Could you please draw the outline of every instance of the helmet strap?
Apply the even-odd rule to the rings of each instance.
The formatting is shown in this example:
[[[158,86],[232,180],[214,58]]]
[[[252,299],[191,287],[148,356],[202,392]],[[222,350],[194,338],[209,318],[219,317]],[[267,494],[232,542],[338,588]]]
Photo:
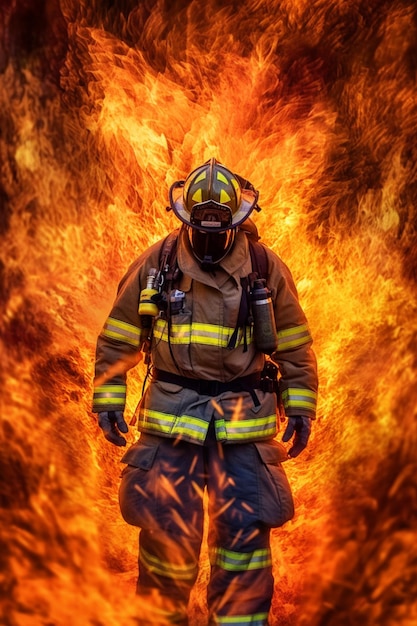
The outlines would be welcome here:
[[[200,262],[201,269],[205,272],[210,272],[214,270],[218,267],[220,261],[214,262],[211,256],[205,256],[203,260],[201,261]]]

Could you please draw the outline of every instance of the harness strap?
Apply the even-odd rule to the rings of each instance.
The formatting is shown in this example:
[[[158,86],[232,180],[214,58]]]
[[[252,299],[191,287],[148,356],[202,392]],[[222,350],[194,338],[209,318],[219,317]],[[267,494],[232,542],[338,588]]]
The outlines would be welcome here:
[[[162,246],[160,254],[160,270],[164,275],[165,281],[169,282],[177,278],[178,268],[176,260],[177,245],[178,241],[179,230],[178,228],[168,235],[165,239]]]
[[[266,251],[263,245],[248,238],[249,249],[251,258],[252,266],[252,272],[255,272],[257,275],[253,277],[251,276],[251,281],[255,278],[262,278],[266,279],[268,275],[268,259]]]
[[[242,293],[236,326],[229,340],[227,347],[229,349],[233,349],[236,347],[239,328],[243,327],[244,337],[244,345],[243,352],[246,352],[248,348],[247,344],[246,329],[246,325],[251,325],[252,321],[250,313],[251,309],[250,304],[250,291],[256,278],[267,278],[268,266],[268,261],[265,248],[259,243],[248,238],[249,248],[252,266],[252,271],[248,277],[241,278]]]
[[[152,373],[152,380],[160,381],[179,385],[185,388],[193,390],[202,395],[216,396],[228,391],[237,392],[244,391],[248,391],[251,395],[254,401],[255,406],[259,406],[259,401],[255,393],[255,389],[260,389],[260,372],[235,379],[231,381],[225,382],[213,380],[197,379],[193,379],[155,368]]]

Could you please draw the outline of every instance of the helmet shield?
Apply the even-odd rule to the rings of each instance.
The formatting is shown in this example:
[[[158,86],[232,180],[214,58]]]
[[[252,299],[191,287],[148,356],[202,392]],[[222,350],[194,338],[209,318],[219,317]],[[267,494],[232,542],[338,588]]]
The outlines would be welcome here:
[[[190,243],[193,254],[201,264],[202,269],[208,271],[216,267],[227,255],[233,246],[235,239],[236,231],[231,229],[221,232],[209,232],[195,229],[188,226],[187,230]]]
[[[171,208],[180,220],[188,226],[207,232],[219,232],[235,228],[247,218],[256,206],[259,194],[256,190],[241,187],[240,178],[227,169],[213,158],[192,172],[185,181],[175,182],[171,187],[169,194]]]

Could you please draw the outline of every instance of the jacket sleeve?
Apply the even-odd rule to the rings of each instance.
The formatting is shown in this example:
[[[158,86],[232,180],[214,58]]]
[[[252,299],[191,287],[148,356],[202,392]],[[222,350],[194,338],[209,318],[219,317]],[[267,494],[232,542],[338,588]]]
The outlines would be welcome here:
[[[148,269],[158,263],[158,246],[154,245],[150,250],[139,257],[131,266],[119,284],[115,301],[97,340],[93,399],[92,408],[93,412],[110,411],[123,411],[126,403],[126,373],[139,362],[141,357],[141,322],[138,310],[141,289],[145,286]]]
[[[296,287],[289,268],[273,253],[269,257],[269,277],[268,286],[271,290],[274,304],[275,318],[278,336],[278,347],[272,358],[279,367],[280,377],[279,383],[283,407],[287,416],[298,415],[304,415],[314,419],[316,414],[317,395],[318,387],[317,364],[315,354],[311,347],[312,339],[306,317],[300,304]]]

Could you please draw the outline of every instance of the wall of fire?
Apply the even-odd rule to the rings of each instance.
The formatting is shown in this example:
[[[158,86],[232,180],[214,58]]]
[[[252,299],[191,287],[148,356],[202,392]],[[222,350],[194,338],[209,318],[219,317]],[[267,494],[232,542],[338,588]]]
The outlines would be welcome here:
[[[411,626],[417,622],[417,463],[416,459],[417,345],[417,228],[416,127],[417,11],[413,0],[251,0],[240,2],[97,0],[2,0],[0,15],[0,442],[1,623],[7,626],[90,624],[133,624],[136,615],[152,615],[152,608],[137,604],[133,595],[136,566],[136,532],[121,521],[116,504],[120,454],[102,439],[90,410],[95,340],[111,304],[120,277],[136,255],[176,225],[166,210],[168,186],[211,155],[252,181],[259,190],[262,211],[254,217],[264,240],[291,266],[314,337],[321,382],[318,418],[308,452],[286,466],[298,507],[294,521],[273,534],[275,593],[270,624],[315,625]],[[203,552],[200,577],[194,592],[191,610],[193,626],[205,623],[204,585],[209,565]],[[140,367],[129,378],[128,414],[134,413],[144,375]]]

